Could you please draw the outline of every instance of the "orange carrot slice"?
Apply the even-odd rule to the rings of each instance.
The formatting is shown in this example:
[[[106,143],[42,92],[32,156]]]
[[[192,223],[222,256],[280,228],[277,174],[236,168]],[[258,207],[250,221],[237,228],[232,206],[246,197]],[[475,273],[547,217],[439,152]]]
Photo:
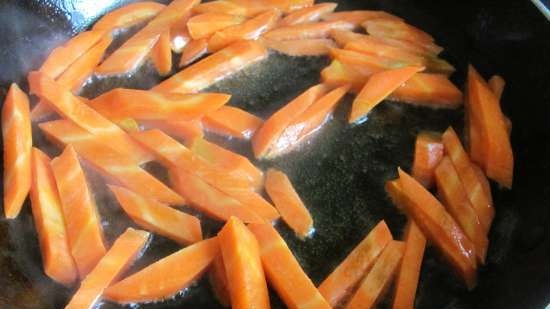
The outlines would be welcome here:
[[[501,75],[494,75],[489,79],[488,84],[491,90],[495,95],[498,101],[499,100],[500,101],[503,92],[506,84],[506,82]]]
[[[388,70],[373,74],[357,96],[353,103],[351,112],[348,121],[351,123],[360,121],[366,115],[370,112],[371,109],[381,102],[392,92],[412,77],[416,73],[423,70],[423,67],[417,67],[411,66],[397,69]]]
[[[13,83],[10,87],[2,108],[2,128],[4,151],[4,169],[3,180],[4,192],[3,205],[6,218],[13,218],[17,217],[29,192],[31,185],[31,159],[32,137],[29,107],[29,100],[26,94],[19,88],[17,84]]]
[[[202,240],[202,234],[200,220],[193,216],[177,210],[155,200],[143,197],[127,189],[117,186],[110,185],[109,187],[124,211],[128,214],[133,221],[144,228],[158,234],[173,240],[182,245],[188,245]]]
[[[451,126],[445,132],[442,137],[446,152],[453,164],[468,196],[469,200],[475,211],[486,235],[490,228],[495,212],[492,204],[492,200],[490,190],[485,187],[488,186],[486,178],[483,174],[479,175],[476,171],[476,166],[470,160],[462,145],[458,136]]]
[[[273,169],[269,169],[266,174],[265,187],[266,191],[280,213],[282,218],[289,226],[300,238],[304,238],[310,235],[313,231],[313,220],[310,213],[303,203],[298,194],[295,190],[287,175],[280,171]]]
[[[213,260],[211,268],[209,272],[209,281],[215,296],[222,306],[229,307],[231,303],[229,290],[228,286],[229,286],[227,279],[226,272],[223,260],[222,254],[220,253]]]
[[[320,84],[310,88],[294,99],[272,115],[256,132],[252,139],[252,145],[255,157],[260,158],[268,153],[272,145],[279,137],[287,126],[289,125],[296,116],[301,114],[327,91],[324,85]]]
[[[402,62],[397,60],[379,56],[375,55],[370,55],[361,53],[354,51],[342,49],[331,49],[329,55],[330,53],[331,58],[336,59],[348,65],[362,66],[366,66],[369,68],[375,68],[379,71],[381,70],[401,68],[408,66]]]
[[[462,93],[445,75],[439,74],[417,73],[401,86],[394,91],[389,97],[390,100],[406,102],[420,105],[424,105],[435,108],[457,108],[463,104]]]
[[[194,62],[198,59],[205,55],[208,51],[208,43],[207,39],[199,39],[197,40],[192,40],[185,48],[180,59],[179,66],[180,68],[188,65]]]
[[[29,82],[31,91],[40,97],[59,113],[65,117],[99,138],[109,142],[112,148],[122,155],[137,163],[143,163],[151,160],[151,155],[136,143],[121,129],[115,124],[102,116],[80,100],[44,74],[37,72],[31,72],[29,75]]]
[[[449,158],[445,156],[435,171],[435,178],[437,185],[438,191],[444,204],[449,212],[454,218],[462,229],[467,237],[471,240],[474,245],[477,258],[480,264],[484,264],[488,245],[488,240],[484,229],[480,223],[479,219],[470,202],[456,170]]]
[[[278,26],[287,26],[306,23],[315,22],[321,19],[323,16],[332,12],[335,10],[338,4],[329,2],[327,3],[320,3],[313,6],[303,8],[295,11],[289,14],[278,23]]]
[[[90,191],[83,171],[80,165],[76,152],[71,146],[67,146],[63,153],[58,157],[53,159],[50,164],[55,178],[60,198],[67,234],[68,242],[71,254],[74,259],[80,278],[83,279],[94,268],[98,261],[102,258],[106,251],[103,241],[103,233],[99,216],[97,212],[96,206]]]
[[[488,180],[481,168],[474,163],[471,164],[471,165],[480,184],[487,199],[489,205],[493,205],[493,201],[492,197],[491,188]],[[479,218],[479,213],[478,216]]]
[[[254,16],[268,9],[264,6],[248,6],[233,2],[233,1],[220,0],[216,1],[211,1],[199,4],[192,9],[192,12],[196,14],[213,13],[219,13],[239,16],[250,17]]]
[[[289,13],[306,7],[312,6],[314,2],[313,0],[229,0],[229,1],[246,7],[255,8],[263,8],[262,11],[274,8],[278,9],[285,13]]]
[[[433,184],[434,171],[442,159],[444,154],[444,147],[439,134],[430,132],[422,132],[417,135],[415,146],[415,151],[412,172],[412,176],[425,187],[430,189]]]
[[[140,123],[149,129],[157,128],[170,135],[177,138],[181,138],[188,143],[192,143],[194,140],[203,138],[204,134],[202,126],[202,122],[198,120],[192,120],[188,121],[182,120],[141,120]]]
[[[154,65],[159,75],[164,76],[169,75],[171,71],[172,67],[172,49],[170,33],[169,31],[163,31],[160,35],[155,45],[152,50],[151,54]]]
[[[153,88],[154,91],[165,92],[169,92],[188,93],[197,92],[207,87],[229,75],[241,70],[252,63],[259,61],[267,57],[267,51],[260,43],[249,41],[240,41],[233,44],[188,67],[159,84]]]
[[[221,13],[207,13],[196,15],[190,18],[187,24],[188,29],[191,36],[194,40],[196,40],[209,37],[216,32],[232,26],[240,24],[245,21],[245,17],[241,16]]]
[[[46,274],[55,281],[66,286],[72,285],[78,277],[78,272],[69,248],[67,231],[65,225],[62,209],[54,177],[50,167],[50,161],[49,157],[37,148],[32,148],[32,167],[31,202],[33,218],[38,236],[44,270]]]
[[[73,296],[65,309],[92,309],[94,305],[101,297],[106,288],[122,273],[127,269],[140,254],[142,250],[147,244],[150,234],[144,231],[127,228],[115,241],[112,246],[89,274],[82,282],[79,288]]]
[[[402,21],[397,20],[383,19],[373,19],[373,20],[364,21],[363,25],[369,34],[376,36],[410,40],[425,43],[430,43],[434,41],[433,37],[421,30]]]
[[[90,101],[88,105],[106,117],[113,121],[119,121],[128,118],[133,118],[139,120],[191,120],[199,118],[218,109],[228,102],[231,97],[229,94],[217,93],[181,94],[171,93],[161,93],[143,90],[116,88],[101,95]]]
[[[215,111],[211,112],[203,119],[203,123],[207,130],[226,136],[244,139],[249,139],[262,124],[264,120],[241,109],[230,106],[223,106]]]
[[[307,275],[303,270],[284,240],[274,228],[269,224],[250,224],[249,228],[258,241],[260,248],[261,259],[268,281],[289,308],[332,308],[323,297]]]
[[[400,263],[402,259],[405,245],[402,241],[391,241],[382,252],[376,261],[372,269],[363,280],[358,289],[345,308],[348,309],[371,308],[375,308],[386,289],[387,290],[399,268]]]
[[[275,26],[276,22],[281,18],[281,12],[277,9],[271,9],[263,13],[240,24],[232,26],[217,32],[208,40],[208,50],[213,51],[219,50],[238,40],[256,40],[261,35]]]
[[[344,11],[334,12],[326,15],[321,18],[325,21],[345,21],[353,24],[355,28],[359,27],[362,23],[368,20],[375,19],[383,19],[398,20],[402,20],[401,18],[383,11],[361,10],[356,10],[354,11]]]
[[[294,40],[282,41],[265,39],[261,42],[263,42],[265,46],[269,48],[290,56],[318,56],[327,55],[331,49],[336,47],[333,41],[329,39],[314,39]]]
[[[326,300],[335,308],[340,302],[354,290],[357,285],[374,263],[377,258],[386,246],[393,238],[386,223],[382,219],[367,235],[348,255],[319,286],[319,290]]]
[[[273,40],[278,40],[282,41],[287,40],[296,40],[307,39],[324,38],[328,37],[331,30],[337,29],[342,30],[351,30],[354,28],[353,24],[343,21],[331,21],[329,22],[318,22],[279,27],[266,33],[263,35],[266,39]]]
[[[208,267],[219,252],[218,238],[211,238],[191,245],[161,259],[133,274],[114,284],[105,290],[105,297],[109,300],[124,304],[157,301],[169,298],[187,287],[199,278]]]
[[[106,14],[95,23],[92,29],[97,30],[111,31],[122,28],[127,28],[148,20],[154,17],[165,8],[165,5],[156,2],[148,1],[133,3],[125,5]]]
[[[39,124],[39,126],[49,139],[59,145],[72,145],[77,153],[99,170],[110,182],[121,184],[127,188],[135,192],[140,192],[142,195],[153,198],[164,203],[179,205],[185,204],[185,200],[157,179],[138,166],[136,163],[129,158],[122,156],[110,147],[111,142],[102,140],[93,135],[70,122],[65,120],[59,120]]]
[[[243,222],[235,217],[229,219],[218,235],[219,241],[227,276],[229,287],[232,308],[238,309],[255,308],[270,308],[268,290],[260,256],[260,251],[258,243],[254,236],[243,223]]]
[[[332,63],[321,71],[321,79],[324,85],[325,84],[332,87],[337,87],[349,84],[351,86],[350,91],[358,94],[370,76],[376,72],[383,70],[384,69],[377,66],[372,66],[365,63],[356,65],[354,64],[346,64],[336,59],[331,62]]]
[[[176,53],[181,53],[184,48],[191,42],[191,37],[188,31],[187,25],[188,17],[187,15],[172,24],[169,30],[172,51]]]

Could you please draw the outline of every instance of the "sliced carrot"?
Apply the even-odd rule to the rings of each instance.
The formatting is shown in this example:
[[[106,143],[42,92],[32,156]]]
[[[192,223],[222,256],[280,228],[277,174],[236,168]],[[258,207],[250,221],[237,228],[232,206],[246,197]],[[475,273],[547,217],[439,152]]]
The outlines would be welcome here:
[[[144,228],[150,231],[173,240],[182,245],[188,245],[202,240],[202,234],[200,220],[193,216],[177,210],[155,200],[141,196],[129,190],[122,187],[109,185],[109,187],[124,211],[128,214],[133,221]]]
[[[361,53],[354,51],[342,49],[331,49],[329,53],[332,59],[336,59],[343,63],[348,65],[359,66],[365,66],[369,68],[375,68],[380,71],[381,70],[393,69],[400,68],[407,66],[404,62],[389,58],[375,55],[370,55]]]
[[[401,39],[405,39],[413,41],[424,42],[433,42],[434,40],[432,36],[425,32],[413,26],[408,24],[403,21],[396,20],[382,19],[373,19],[373,20],[364,21],[363,25],[369,34],[376,36],[383,36]]]
[[[417,73],[389,96],[390,100],[407,102],[415,104],[424,105],[436,108],[455,108],[461,106],[463,101],[461,92],[445,75],[439,74]]]
[[[162,10],[143,28],[129,39],[120,47],[114,52],[97,68],[96,72],[101,75],[121,74],[133,71],[142,63],[159,39],[160,35],[164,32],[169,30],[172,25],[182,19],[189,15],[191,8],[199,3],[201,0],[174,0]]]
[[[31,72],[29,75],[29,82],[31,91],[40,97],[59,113],[65,117],[99,138],[109,142],[112,148],[122,155],[137,163],[143,163],[151,160],[151,155],[136,143],[121,129],[115,124],[102,116],[86,104],[80,100],[44,74],[37,72]]]
[[[141,120],[140,123],[149,129],[157,128],[174,137],[182,139],[188,143],[192,143],[194,140],[203,138],[204,134],[201,121],[197,120],[186,121],[184,120]]]
[[[180,68],[188,65],[194,62],[203,56],[208,52],[208,43],[207,39],[199,39],[190,41],[183,51],[182,55],[180,59],[179,66]]]
[[[254,236],[243,223],[243,222],[235,217],[229,218],[229,220],[218,234],[219,241],[229,285],[230,296],[232,308],[239,309],[258,308],[256,309],[270,308],[268,290],[260,256],[260,251],[258,243]]]
[[[322,17],[323,20],[328,21],[345,21],[354,24],[354,27],[357,28],[364,22],[368,20],[375,19],[383,19],[398,20],[402,20],[401,18],[383,11],[363,10],[356,10],[352,11],[344,11],[334,12],[326,15]]]
[[[3,202],[4,211],[6,218],[13,218],[17,217],[29,192],[31,185],[31,159],[32,137],[29,107],[29,100],[26,94],[19,88],[17,84],[13,83],[10,87],[2,108],[2,129],[4,150],[3,189],[4,195]]]
[[[281,12],[277,9],[271,9],[239,24],[226,28],[217,32],[208,39],[208,50],[214,52],[223,48],[238,40],[256,40],[261,35],[275,26],[281,16]]]
[[[187,25],[188,17],[187,15],[172,24],[169,30],[171,43],[171,47],[173,52],[177,53],[181,53],[184,48],[191,42],[191,37],[188,30]]]
[[[491,90],[495,95],[498,101],[499,100],[500,101],[503,92],[506,84],[506,82],[501,75],[494,75],[489,79],[488,84]]]
[[[233,44],[188,67],[159,84],[153,88],[154,91],[165,92],[169,92],[188,93],[197,92],[230,75],[241,70],[247,66],[263,59],[267,57],[267,51],[261,44],[251,41],[240,41]]]
[[[375,308],[386,290],[388,289],[393,279],[399,268],[400,263],[402,259],[405,247],[404,243],[400,241],[391,241],[382,252],[369,272],[345,308],[348,309],[371,308]]]
[[[473,171],[474,169],[475,174],[478,179],[479,183],[480,183],[484,193],[487,198],[488,204],[493,205],[493,201],[490,184],[486,176],[479,166],[478,167],[475,163],[471,163]]]
[[[227,280],[226,272],[223,260],[223,256],[220,252],[214,259],[210,270],[208,275],[209,277],[209,281],[215,296],[222,306],[229,307],[231,303],[229,289],[229,284]]]
[[[67,231],[65,225],[61,203],[53,174],[50,167],[50,161],[49,157],[37,148],[32,148],[32,167],[31,202],[33,218],[38,236],[44,270],[46,274],[55,281],[69,287],[74,283],[78,276],[78,271],[70,251],[69,247]]]
[[[273,286],[288,308],[324,308],[328,309],[332,308],[327,302],[304,271],[283,239],[271,224],[250,224],[249,228],[255,236],[259,244],[262,263],[264,269],[268,280],[271,286]]]
[[[318,22],[279,27],[266,33],[263,35],[266,39],[273,40],[279,40],[281,41],[288,40],[315,39],[316,38],[327,38],[331,30],[337,29],[342,30],[352,30],[354,25],[345,21],[331,21],[329,22]]]
[[[334,307],[338,306],[342,300],[353,292],[359,282],[370,269],[377,258],[386,246],[393,238],[386,223],[382,220],[367,235],[348,255],[319,286],[319,290],[326,300]]]
[[[88,105],[106,117],[113,121],[118,121],[129,118],[140,120],[191,120],[196,119],[217,110],[229,101],[231,97],[229,94],[217,93],[184,94],[168,93],[162,93],[143,90],[116,88],[101,95],[91,100]]]
[[[187,24],[188,29],[191,37],[195,40],[211,37],[210,36],[216,32],[232,26],[240,24],[245,21],[245,17],[241,16],[221,13],[214,13],[211,12],[207,13],[196,15],[190,18]]]
[[[164,76],[170,74],[172,67],[172,49],[170,33],[169,31],[163,31],[160,35],[158,40],[152,50],[151,54],[154,65],[159,75]]]
[[[358,94],[370,76],[376,72],[383,70],[384,69],[377,66],[372,66],[365,63],[356,65],[354,64],[346,64],[336,59],[331,62],[332,63],[321,71],[321,79],[324,84],[333,87],[337,87],[345,85],[351,85],[350,91]]]
[[[244,139],[249,139],[263,123],[262,119],[241,109],[230,106],[223,106],[218,109],[210,113],[205,117],[203,119],[203,124],[207,130],[226,136]]]
[[[102,296],[106,288],[138,258],[140,253],[147,244],[150,234],[144,231],[127,228],[115,241],[112,246],[85,279],[81,283],[80,287],[73,296],[65,309],[91,309]]]
[[[294,118],[302,113],[326,92],[326,86],[319,84],[308,89],[276,112],[268,119],[264,123],[256,132],[252,139],[252,145],[255,157],[260,158],[264,156],[268,153],[273,144],[279,137],[288,125],[292,122]]]
[[[199,4],[192,9],[193,13],[197,14],[212,13],[218,13],[234,15],[238,16],[251,17],[256,15],[266,10],[267,8],[263,6],[247,6],[230,1],[222,0],[216,1],[211,1]]]
[[[286,174],[280,171],[273,169],[269,169],[266,174],[265,187],[266,191],[280,213],[282,218],[297,235],[302,239],[310,235],[313,231],[313,220],[310,213],[303,203]]]
[[[144,1],[125,5],[108,13],[99,19],[94,25],[92,29],[97,30],[111,31],[122,28],[127,28],[148,20],[154,17],[165,8],[165,5],[156,2],[148,1]]]
[[[293,40],[283,41],[264,39],[262,42],[269,48],[290,56],[316,56],[327,55],[331,49],[336,47],[333,41],[329,39],[315,39]]]
[[[464,232],[467,237],[471,240],[474,245],[477,258],[480,264],[484,264],[488,245],[488,240],[484,229],[480,222],[476,213],[468,197],[464,187],[461,182],[457,172],[448,156],[445,156],[435,171],[435,179],[437,184],[438,192],[448,212],[452,215]]]
[[[425,187],[429,189],[433,186],[434,171],[444,156],[444,147],[441,139],[441,135],[433,132],[422,132],[417,135],[415,146],[415,151],[412,172],[412,176]]]
[[[449,127],[442,136],[446,152],[453,164],[468,196],[469,200],[475,211],[486,235],[489,230],[495,214],[489,188],[488,192],[485,184],[487,181],[484,175],[477,175],[475,165],[471,161],[463,147],[458,136],[452,127]]]
[[[62,209],[67,233],[68,242],[71,254],[74,259],[80,278],[83,279],[95,266],[105,253],[106,249],[103,240],[103,233],[100,220],[94,200],[90,191],[83,171],[75,151],[71,146],[67,146],[62,154],[58,157],[53,159],[50,164],[54,175],[61,202]]]
[[[280,10],[286,14],[302,8],[312,6],[314,2],[313,0],[230,0],[230,1],[244,6],[251,7],[262,7],[266,10],[271,8],[275,8]]]
[[[101,30],[84,31],[77,35],[62,45],[54,49],[42,65],[39,70],[41,72],[53,79],[57,78],[74,62],[78,59],[104,37],[105,32]]]
[[[180,205],[185,204],[185,200],[157,179],[138,166],[136,163],[129,158],[123,156],[111,148],[112,141],[104,141],[66,120],[59,120],[39,124],[39,126],[49,139],[59,145],[72,145],[77,153],[99,170],[111,182],[120,184],[133,191],[168,204]]]
[[[355,99],[353,103],[351,112],[348,121],[351,123],[360,121],[366,115],[370,112],[371,109],[381,102],[392,92],[412,77],[416,73],[423,70],[423,67],[418,67],[410,66],[407,67],[379,72],[372,75]]]
[[[289,14],[279,22],[278,26],[287,26],[306,23],[315,22],[321,19],[325,15],[333,12],[336,8],[338,4],[329,2],[327,3],[321,3],[308,7],[303,8],[295,11]]]

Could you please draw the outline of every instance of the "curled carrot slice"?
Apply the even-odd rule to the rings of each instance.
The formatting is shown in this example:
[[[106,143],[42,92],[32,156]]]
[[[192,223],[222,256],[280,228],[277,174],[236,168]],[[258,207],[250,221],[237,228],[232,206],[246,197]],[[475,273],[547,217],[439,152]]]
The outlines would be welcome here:
[[[127,28],[145,21],[154,17],[162,10],[165,8],[165,5],[156,2],[148,1],[144,1],[125,5],[106,14],[95,23],[92,29],[97,30],[112,31],[121,28]]]

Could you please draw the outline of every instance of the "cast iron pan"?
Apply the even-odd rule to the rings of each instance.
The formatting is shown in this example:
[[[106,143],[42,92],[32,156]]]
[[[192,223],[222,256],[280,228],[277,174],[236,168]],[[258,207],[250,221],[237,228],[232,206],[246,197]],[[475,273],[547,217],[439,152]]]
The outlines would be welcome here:
[[[428,248],[423,265],[416,308],[544,308],[550,301],[550,185],[546,179],[550,174],[550,81],[550,23],[527,1],[486,1],[370,0],[366,1],[340,1],[339,10],[364,8],[385,10],[398,15],[434,35],[438,43],[446,48],[443,56],[458,68],[452,79],[459,85],[463,84],[467,62],[471,62],[486,76],[496,73],[503,75],[508,82],[503,99],[505,112],[513,121],[512,139],[516,160],[514,189],[506,192],[493,187],[497,215],[491,231],[487,266],[481,268],[478,287],[469,293],[439,259],[435,251]],[[451,124],[461,131],[463,124],[463,111],[440,111],[389,102],[377,107],[362,126],[350,126],[345,123],[350,97],[327,125],[301,148],[277,160],[257,163],[262,167],[277,167],[288,173],[315,219],[316,236],[304,242],[299,240],[281,223],[278,228],[314,282],[319,283],[380,219],[387,221],[395,237],[400,237],[405,221],[388,199],[383,189],[384,181],[395,177],[397,165],[410,169],[415,135],[421,130],[443,130]],[[25,76],[29,70],[38,68],[51,49],[75,33],[85,29],[102,14],[129,1],[63,0],[5,0],[0,2],[0,84],[3,98],[8,84],[16,80],[26,87]],[[44,275],[30,209],[27,205],[17,220],[0,219],[0,309],[63,308],[73,291],[55,284]],[[216,85],[211,89],[233,93],[232,103],[264,117],[268,115],[308,86],[317,82],[320,68],[329,62],[324,58],[291,58],[275,54],[268,59]],[[86,169],[94,190],[109,244],[128,225],[133,225],[111,199],[100,179],[92,170]],[[160,303],[143,305],[138,308],[220,308],[203,280],[174,299]],[[118,86],[147,88],[159,80],[149,64],[130,78],[95,81],[82,92],[91,98],[106,89]],[[173,242],[156,236],[145,254],[130,271],[135,270],[178,249]],[[250,146],[210,136],[213,140],[250,156]],[[54,156],[60,151],[47,145],[40,134],[35,134],[36,142]],[[221,224],[204,220],[205,232],[212,235]],[[273,308],[285,308],[273,292]],[[117,304],[105,303],[101,308],[122,308]],[[154,164],[147,167],[156,173],[159,169]]]

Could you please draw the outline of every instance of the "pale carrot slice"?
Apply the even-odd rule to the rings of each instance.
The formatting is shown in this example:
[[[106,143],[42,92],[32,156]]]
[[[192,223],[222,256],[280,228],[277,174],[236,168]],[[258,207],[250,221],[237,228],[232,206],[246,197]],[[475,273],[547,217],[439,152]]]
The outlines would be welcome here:
[[[215,133],[232,137],[244,139],[249,139],[263,123],[262,119],[241,109],[230,106],[223,106],[218,109],[209,113],[202,121],[206,129]]]
[[[99,138],[106,141],[118,152],[123,156],[137,163],[143,163],[152,159],[151,155],[136,143],[121,129],[115,124],[102,116],[86,104],[80,100],[44,74],[37,72],[31,72],[29,75],[29,82],[31,91],[40,97],[59,113],[65,117]]]
[[[386,224],[382,219],[367,235],[347,256],[319,286],[319,290],[326,300],[334,307],[338,306],[342,300],[353,292],[357,285],[364,276],[371,268],[377,258],[390,241],[393,239],[390,231]]]
[[[267,57],[267,51],[261,44],[251,41],[240,41],[233,44],[188,67],[159,84],[153,88],[154,91],[165,92],[169,92],[188,93],[197,92],[234,73],[243,69],[251,64],[261,60]]]
[[[29,192],[31,185],[31,159],[32,137],[29,107],[29,100],[26,94],[19,88],[17,84],[13,83],[10,87],[2,108],[2,129],[4,153],[3,158],[4,166],[3,173],[4,211],[6,218],[13,218],[17,217]]]
[[[375,36],[384,37],[388,37],[400,39],[404,39],[416,42],[427,43],[432,43],[434,40],[432,36],[425,32],[413,26],[408,24],[403,21],[387,19],[380,18],[380,19],[367,20],[362,24],[368,33]]]
[[[255,157],[260,158],[266,155],[269,151],[272,145],[279,137],[287,126],[292,122],[294,118],[301,114],[311,105],[325,93],[327,89],[324,85],[320,84],[310,88],[294,99],[276,112],[268,119],[264,123],[257,131],[252,138],[252,145]]]
[[[306,23],[315,22],[321,19],[323,16],[332,12],[335,10],[338,4],[329,2],[327,3],[321,3],[308,7],[303,8],[295,11],[289,14],[278,23],[278,26],[287,26]]]
[[[177,210],[155,200],[141,196],[127,189],[118,186],[108,185],[122,208],[132,220],[142,227],[150,231],[173,240],[182,245],[188,245],[202,240],[202,234],[200,220],[193,216]]]
[[[457,172],[448,156],[445,156],[435,171],[435,179],[437,184],[438,192],[448,212],[452,215],[464,232],[467,237],[471,240],[474,245],[477,258],[480,264],[484,264],[488,245],[488,240],[485,231],[478,218],[468,197],[464,187],[461,182]]]
[[[485,186],[488,186],[487,181],[484,175],[478,175],[475,164],[471,162],[469,157],[462,145],[458,136],[451,126],[445,132],[442,137],[445,148],[445,151],[451,160],[455,168],[467,194],[470,202],[474,209],[486,235],[490,228],[495,213],[490,192]]]
[[[143,90],[116,88],[101,95],[90,101],[88,105],[112,121],[119,121],[128,118],[133,118],[139,120],[191,120],[196,119],[217,110],[229,101],[232,95],[220,93],[206,93],[190,94],[162,93]]]
[[[182,55],[180,59],[179,66],[180,68],[188,65],[194,62],[203,56],[208,52],[208,43],[207,39],[199,39],[190,41],[183,51]]]
[[[357,309],[362,308],[366,309],[375,308],[386,290],[388,289],[393,279],[399,268],[400,263],[402,259],[405,245],[402,241],[391,241],[382,252],[369,272],[345,308],[348,309]]]
[[[135,162],[128,158],[121,155],[110,147],[112,142],[102,140],[77,126],[71,122],[64,120],[59,120],[39,124],[39,126],[49,139],[59,145],[72,145],[78,154],[93,165],[97,169],[110,181],[116,184],[120,184],[133,191],[168,204],[181,205],[185,204],[185,200],[157,179],[138,166]]]
[[[191,37],[188,31],[187,25],[188,17],[187,15],[172,24],[169,30],[171,43],[171,47],[173,52],[177,53],[181,53],[184,48],[191,42]]]
[[[42,65],[39,70],[41,72],[53,79],[57,78],[74,62],[78,59],[104,37],[105,31],[100,30],[84,31],[77,35],[62,45],[54,49]]]
[[[106,14],[95,23],[92,29],[97,30],[111,31],[122,28],[127,28],[138,24],[148,20],[154,17],[165,8],[165,5],[156,2],[148,1],[144,1],[125,5]]]
[[[229,307],[231,303],[228,283],[222,254],[220,252],[214,259],[210,270],[208,275],[209,277],[209,281],[215,296],[222,306]]]
[[[154,65],[159,75],[164,76],[169,75],[171,71],[172,67],[172,46],[170,34],[168,30],[161,33],[155,45],[152,50],[151,54]]]
[[[45,273],[52,279],[57,282],[66,286],[70,286],[74,283],[78,276],[78,271],[70,251],[68,241],[68,237],[63,216],[62,208],[54,177],[50,167],[50,161],[49,157],[37,148],[32,148],[32,167],[31,202],[33,218],[37,233],[42,256],[42,261]]]
[[[273,169],[269,169],[266,174],[265,187],[266,191],[280,213],[282,218],[289,226],[300,238],[304,238],[310,235],[313,231],[313,220],[310,213],[303,203],[286,174],[280,171]]]
[[[330,50],[331,49],[336,47],[333,41],[329,39],[310,39],[281,41],[275,40],[263,39],[262,41],[265,46],[269,48],[290,56],[320,56],[329,54]]]
[[[422,67],[408,66],[403,68],[388,70],[373,74],[357,96],[353,103],[351,112],[348,121],[352,123],[361,121],[375,106],[381,102],[392,92],[412,77],[416,73],[425,69]]]
[[[192,9],[193,13],[197,14],[212,13],[219,13],[239,16],[250,17],[254,16],[268,9],[264,6],[248,6],[233,2],[233,1],[220,0],[216,1],[211,1],[199,4]]]
[[[246,309],[250,308],[265,309],[270,308],[269,298],[266,280],[262,266],[258,242],[242,221],[235,217],[231,217],[219,233],[218,237],[228,281],[232,308],[237,309]]]
[[[103,233],[100,220],[93,197],[88,187],[85,175],[83,171],[74,148],[69,145],[59,157],[53,159],[50,164],[55,178],[60,198],[67,234],[68,242],[71,254],[74,259],[80,278],[83,279],[95,266],[105,253],[106,249],[103,240]]]
[[[281,16],[281,12],[277,9],[271,9],[254,17],[240,24],[229,27],[219,31],[212,35],[208,41],[208,50],[213,52],[221,49],[238,40],[256,40],[261,35],[274,27]]]
[[[501,75],[494,75],[489,79],[488,84],[491,90],[495,95],[498,101],[499,100],[500,101],[503,92],[506,84],[506,82]]]
[[[168,31],[173,24],[188,16],[192,7],[198,4],[200,0],[174,0],[154,17],[149,23],[114,52],[97,68],[96,72],[101,75],[121,74],[133,71],[143,62],[151,50],[158,41],[160,36],[163,32]]]
[[[420,105],[424,105],[435,108],[455,108],[460,107],[463,103],[463,98],[462,93],[444,74],[439,74],[417,73],[401,86],[394,91],[388,98],[390,100],[406,102]]]
[[[275,229],[269,224],[250,224],[249,228],[258,241],[260,248],[260,253],[263,267],[270,285],[275,289],[286,305],[290,308],[324,308],[328,309],[332,308],[327,302],[304,271],[283,239]]]
[[[138,258],[141,252],[146,245],[148,241],[150,234],[144,231],[127,228],[115,241],[112,246],[85,279],[81,283],[80,287],[73,296],[65,309],[91,309],[102,296],[106,288]]]
[[[332,21],[328,22],[318,22],[279,27],[268,32],[263,35],[266,39],[275,40],[282,40],[280,41],[289,40],[313,39],[320,38],[327,38],[331,30],[337,29],[342,30],[351,30],[354,28],[353,24],[343,21]]]
[[[420,132],[417,136],[415,144],[415,151],[412,172],[412,176],[425,187],[429,189],[432,187],[434,179],[434,171],[444,156],[444,146],[441,139],[441,135],[433,132]]]
[[[203,138],[204,134],[202,126],[202,122],[198,120],[192,120],[188,121],[184,120],[141,120],[140,123],[149,129],[157,128],[174,137],[183,139],[187,143],[192,143],[194,140]]]
[[[206,38],[208,38],[213,34],[218,31],[222,30],[231,26],[237,25],[242,23],[247,19],[243,16],[221,13],[217,13],[209,12],[191,17],[187,23],[187,27],[192,38],[195,40]]]
[[[334,12],[326,15],[321,18],[325,21],[345,21],[354,24],[354,27],[357,28],[364,22],[368,20],[375,19],[383,19],[398,20],[402,20],[401,18],[383,11],[363,10],[355,10],[353,11],[344,11]]]

